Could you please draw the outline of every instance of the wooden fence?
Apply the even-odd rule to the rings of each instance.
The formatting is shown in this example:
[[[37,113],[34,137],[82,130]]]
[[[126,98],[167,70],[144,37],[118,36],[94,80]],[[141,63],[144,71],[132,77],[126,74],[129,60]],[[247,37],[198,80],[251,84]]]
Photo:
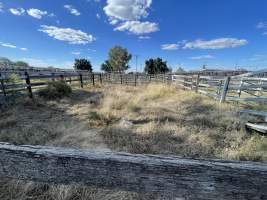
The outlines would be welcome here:
[[[0,71],[0,95],[7,97],[7,96],[15,93],[18,94],[28,94],[29,97],[33,98],[34,92],[43,87],[47,86],[49,82],[54,81],[60,80],[64,81],[69,84],[80,86],[82,89],[85,84],[92,84],[92,85],[105,83],[118,84],[134,85],[135,86],[138,84],[152,82],[150,81],[171,82],[171,76],[163,74],[152,75],[146,74],[140,74],[106,73],[88,73],[88,71],[65,71],[57,72],[37,71],[30,72],[18,70],[19,71]],[[9,78],[12,73],[16,74],[19,79],[14,83],[10,83]]]
[[[267,78],[245,77],[219,77],[201,76],[197,75],[193,76],[173,75],[172,78],[173,83],[185,89],[193,90],[200,93],[210,96],[216,99],[221,102],[227,101],[248,102],[257,102],[262,103],[267,102]]]
[[[4,143],[0,143],[0,177],[7,178],[50,183],[59,184],[79,184],[104,188],[117,189],[142,193],[152,193],[188,199],[267,199],[267,163],[215,160],[208,160],[190,159],[170,156],[148,155],[136,155],[124,153],[104,152],[98,152],[83,150],[79,150],[37,146],[17,146]]]

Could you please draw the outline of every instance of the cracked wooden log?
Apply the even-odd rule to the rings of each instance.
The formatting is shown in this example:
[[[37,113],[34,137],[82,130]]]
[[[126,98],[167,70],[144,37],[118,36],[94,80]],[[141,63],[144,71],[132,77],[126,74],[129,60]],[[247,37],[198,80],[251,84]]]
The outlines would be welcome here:
[[[187,199],[267,199],[267,163],[247,162],[215,160],[205,160],[191,159],[169,156],[145,155],[139,155],[123,153],[105,152],[99,152],[51,147],[33,146],[17,146],[5,143],[0,143],[0,177],[23,180],[60,184],[80,184],[113,189],[118,189],[143,193],[157,193],[175,197],[183,197]]]

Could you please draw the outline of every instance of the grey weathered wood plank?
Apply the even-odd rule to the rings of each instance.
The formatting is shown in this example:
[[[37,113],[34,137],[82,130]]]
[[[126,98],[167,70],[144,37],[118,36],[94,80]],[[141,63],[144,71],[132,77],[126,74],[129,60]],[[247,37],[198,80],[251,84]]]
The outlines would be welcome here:
[[[267,133],[267,126],[265,126],[261,124],[246,123],[246,126],[251,129],[255,130],[262,133]]]
[[[242,114],[243,113],[252,115],[264,117],[265,122],[267,122],[267,112],[262,111],[250,110],[242,110],[238,112]]]
[[[0,177],[13,178],[17,179],[60,184],[70,184],[77,183],[87,185],[93,185],[98,187],[113,188],[144,193],[154,193],[167,194],[176,197],[184,197],[192,199],[267,199],[267,163],[241,162],[237,161],[207,160],[189,159],[169,156],[143,155],[136,155],[124,153],[100,152],[37,146],[17,146],[4,143],[0,143]]]

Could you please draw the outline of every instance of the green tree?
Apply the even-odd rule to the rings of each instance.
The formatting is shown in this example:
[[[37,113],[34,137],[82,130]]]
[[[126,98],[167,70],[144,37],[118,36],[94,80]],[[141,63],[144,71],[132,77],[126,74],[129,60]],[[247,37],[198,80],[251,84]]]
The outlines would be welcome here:
[[[86,59],[75,59],[74,68],[77,70],[86,70],[92,72],[92,66],[90,61]]]
[[[166,73],[170,71],[170,68],[168,68],[167,63],[167,61],[163,61],[161,58],[157,58],[155,59],[150,59],[146,61],[145,62],[145,69],[144,69],[146,73],[152,74],[161,73]]]
[[[101,70],[107,72],[112,72],[113,70],[112,71],[112,66],[110,64],[108,60],[106,60],[101,66]]]
[[[128,51],[127,49],[120,46],[115,46],[109,50],[108,59],[108,60],[103,63],[101,69],[108,72],[113,71],[123,72],[124,71],[130,68],[128,64],[132,57],[132,55],[128,53]]]

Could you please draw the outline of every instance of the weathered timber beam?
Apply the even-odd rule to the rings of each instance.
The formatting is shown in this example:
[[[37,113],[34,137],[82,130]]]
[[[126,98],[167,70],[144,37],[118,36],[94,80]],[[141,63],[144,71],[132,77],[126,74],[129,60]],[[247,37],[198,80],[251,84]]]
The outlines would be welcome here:
[[[183,197],[191,199],[267,199],[267,163],[245,162],[234,161],[212,160],[184,159],[179,157],[148,155],[138,155],[123,153],[101,152],[37,146],[17,146],[4,143],[0,143],[0,177],[41,182],[60,184],[71,184],[75,183],[106,188],[113,188],[144,193],[154,193],[167,194],[176,197]]]

